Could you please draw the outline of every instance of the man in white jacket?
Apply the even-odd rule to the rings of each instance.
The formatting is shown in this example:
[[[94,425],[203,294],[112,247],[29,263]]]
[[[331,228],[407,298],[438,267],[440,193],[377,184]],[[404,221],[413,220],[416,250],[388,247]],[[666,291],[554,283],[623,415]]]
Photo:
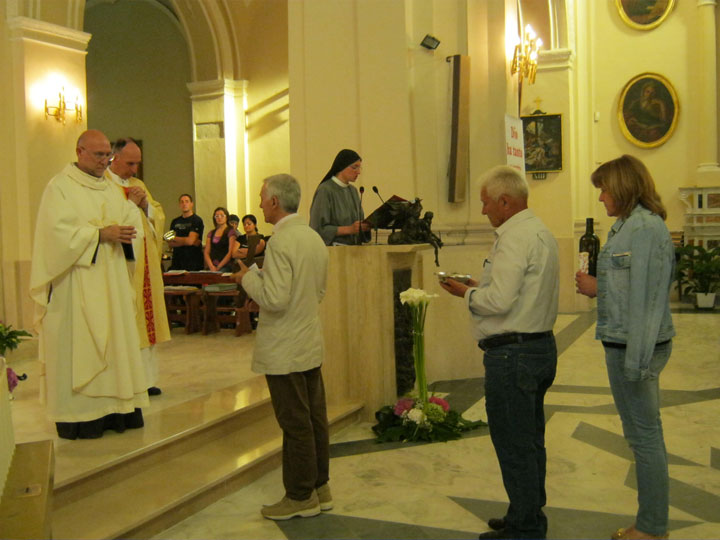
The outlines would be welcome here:
[[[252,370],[265,374],[277,420],[283,432],[283,481],[286,493],[278,503],[262,508],[262,515],[267,519],[282,520],[297,516],[310,517],[332,508],[332,499],[329,488],[329,438],[324,387],[321,371],[324,353],[323,336],[318,307],[325,294],[328,258],[327,248],[321,238],[297,212],[300,199],[300,187],[296,179],[286,173],[265,178],[260,195],[265,221],[274,225],[273,236],[267,247],[262,271],[255,266],[249,269],[239,260],[241,271],[234,276],[260,308]]]

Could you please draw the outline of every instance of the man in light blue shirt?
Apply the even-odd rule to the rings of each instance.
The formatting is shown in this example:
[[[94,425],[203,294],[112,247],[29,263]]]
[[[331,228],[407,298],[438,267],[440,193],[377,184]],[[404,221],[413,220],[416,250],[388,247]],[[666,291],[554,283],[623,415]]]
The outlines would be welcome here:
[[[480,534],[480,538],[546,538],[548,521],[542,510],[546,502],[545,486],[546,456],[544,441],[545,422],[543,406],[545,393],[555,379],[557,352],[552,329],[557,315],[559,291],[559,268],[557,243],[548,229],[527,206],[528,186],[520,172],[510,167],[502,166],[490,170],[484,178],[481,190],[482,210],[495,228],[495,241],[484,267],[480,281],[471,280],[466,284],[450,279],[440,284],[450,293],[464,299],[473,323],[473,334],[484,354],[486,406],[491,437],[498,459],[510,503],[504,518],[492,518],[488,523],[493,530]]]

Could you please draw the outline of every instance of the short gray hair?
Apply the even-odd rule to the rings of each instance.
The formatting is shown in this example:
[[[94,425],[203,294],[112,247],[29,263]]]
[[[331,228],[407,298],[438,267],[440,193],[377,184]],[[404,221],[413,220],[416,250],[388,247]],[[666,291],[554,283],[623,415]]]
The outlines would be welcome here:
[[[277,197],[279,205],[285,212],[292,213],[296,213],[299,206],[301,194],[301,189],[297,180],[292,176],[288,174],[278,174],[266,178],[264,181],[266,188],[266,193],[268,197]]]
[[[481,188],[485,190],[487,195],[492,199],[496,201],[503,195],[507,195],[512,198],[521,199],[526,201],[528,198],[528,185],[526,180],[520,171],[512,167],[505,165],[501,165],[495,167],[484,174],[482,178]]]

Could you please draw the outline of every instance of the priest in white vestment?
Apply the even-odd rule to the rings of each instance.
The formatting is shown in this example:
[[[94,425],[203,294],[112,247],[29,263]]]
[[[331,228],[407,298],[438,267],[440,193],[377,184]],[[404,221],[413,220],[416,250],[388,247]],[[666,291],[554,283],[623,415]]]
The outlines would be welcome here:
[[[160,203],[154,200],[144,182],[135,177],[142,159],[142,152],[136,141],[130,138],[120,138],[112,146],[113,156],[109,167],[104,175],[118,186],[126,198],[135,204],[142,220],[143,236],[136,238],[133,244],[135,255],[135,270],[133,285],[135,292],[136,320],[140,341],[141,353],[145,367],[149,395],[154,396],[162,393],[157,384],[159,371],[155,345],[171,339],[164,297],[164,287],[161,264],[163,245],[162,235],[165,223],[165,215]]]
[[[143,229],[137,210],[110,181],[103,177],[111,154],[109,140],[100,131],[88,130],[79,137],[76,150],[78,161],[68,165],[48,183],[39,207],[33,250],[30,292],[36,306],[35,326],[39,333],[40,357],[47,414],[56,424],[59,437],[72,439],[101,437],[106,428],[121,432],[128,428],[143,427],[141,407],[148,405],[147,382],[141,356],[136,323],[131,271],[124,250]]]

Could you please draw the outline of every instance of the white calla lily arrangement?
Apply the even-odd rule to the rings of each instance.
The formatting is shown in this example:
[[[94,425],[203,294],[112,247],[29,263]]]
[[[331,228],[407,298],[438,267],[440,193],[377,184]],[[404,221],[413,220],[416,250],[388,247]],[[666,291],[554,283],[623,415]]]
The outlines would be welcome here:
[[[440,397],[428,395],[424,334],[425,321],[430,300],[439,296],[420,289],[410,288],[399,294],[400,303],[409,307],[413,340],[413,355],[417,390],[415,395],[401,398],[392,406],[388,405],[381,408],[375,415],[378,422],[372,429],[376,433],[378,442],[401,441],[415,442],[420,441],[445,441],[460,438],[462,432],[486,425],[483,421],[467,421],[458,412],[451,409],[449,403]]]

